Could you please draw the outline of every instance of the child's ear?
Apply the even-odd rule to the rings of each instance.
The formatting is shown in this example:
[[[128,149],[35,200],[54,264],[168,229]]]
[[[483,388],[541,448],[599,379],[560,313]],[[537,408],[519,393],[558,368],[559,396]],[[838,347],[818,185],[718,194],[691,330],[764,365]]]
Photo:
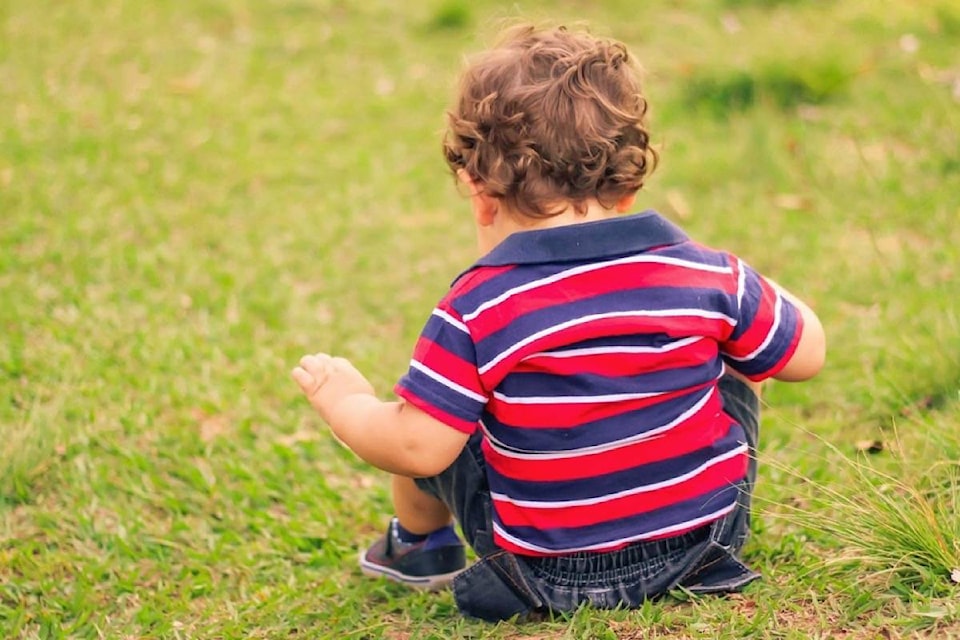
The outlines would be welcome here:
[[[615,204],[615,210],[619,213],[625,213],[633,210],[637,196],[637,192],[631,192],[618,200]]]
[[[499,209],[499,200],[484,193],[482,185],[475,181],[465,170],[461,169],[457,173],[457,177],[467,188],[469,192],[474,215],[476,223],[482,227],[491,226]]]

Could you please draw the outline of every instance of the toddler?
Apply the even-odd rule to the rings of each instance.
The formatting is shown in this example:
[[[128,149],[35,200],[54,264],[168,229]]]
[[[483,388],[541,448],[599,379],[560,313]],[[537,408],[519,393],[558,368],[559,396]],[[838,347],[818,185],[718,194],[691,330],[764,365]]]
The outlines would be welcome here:
[[[653,210],[633,214],[636,196],[657,160],[645,122],[646,107],[633,58],[622,44],[581,31],[520,25],[507,31],[495,47],[472,59],[465,67],[444,143],[445,159],[468,193],[482,257],[459,276],[428,318],[393,403],[379,400],[367,380],[346,359],[320,354],[304,356],[292,374],[316,411],[343,442],[365,460],[391,474],[395,514],[384,536],[360,555],[362,571],[426,589],[451,585],[462,613],[491,621],[536,612],[569,611],[585,604],[605,608],[632,607],[678,586],[700,593],[735,591],[759,576],[738,559],[748,532],[758,433],[758,382],[770,378],[797,382],[816,375],[825,360],[824,331],[812,309],[733,255],[699,244]],[[464,547],[453,526],[456,521],[479,560],[466,570]]]

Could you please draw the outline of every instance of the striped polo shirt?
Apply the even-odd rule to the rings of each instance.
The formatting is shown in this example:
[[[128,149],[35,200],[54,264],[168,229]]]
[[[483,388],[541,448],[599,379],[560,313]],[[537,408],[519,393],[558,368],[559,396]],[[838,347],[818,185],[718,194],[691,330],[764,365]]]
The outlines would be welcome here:
[[[727,365],[757,381],[772,376],[784,366],[796,348],[802,328],[799,311],[756,272],[733,255],[697,244],[657,213],[651,212],[513,234],[459,277],[433,311],[417,343],[408,371],[397,384],[396,394],[452,428],[471,434],[480,429],[492,504],[495,543],[510,552],[536,556],[615,550],[636,541],[676,536],[716,520],[735,508],[738,482],[746,476],[748,453],[744,431],[724,410],[717,383]]]

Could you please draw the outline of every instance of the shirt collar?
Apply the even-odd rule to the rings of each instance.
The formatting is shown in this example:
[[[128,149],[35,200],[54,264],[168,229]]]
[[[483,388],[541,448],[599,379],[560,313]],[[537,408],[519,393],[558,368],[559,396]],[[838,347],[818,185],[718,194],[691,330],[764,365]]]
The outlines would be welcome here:
[[[509,236],[474,264],[472,268],[513,265],[580,261],[635,254],[660,246],[679,244],[689,239],[681,229],[651,209],[642,213],[564,226],[518,232]]]

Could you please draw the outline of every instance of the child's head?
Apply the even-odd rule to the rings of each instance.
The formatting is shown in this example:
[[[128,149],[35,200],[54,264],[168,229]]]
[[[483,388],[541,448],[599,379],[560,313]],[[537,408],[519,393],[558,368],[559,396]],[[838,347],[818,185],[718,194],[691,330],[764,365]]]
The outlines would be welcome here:
[[[462,75],[458,99],[449,115],[449,129],[443,145],[447,162],[455,172],[462,170],[488,195],[502,200],[511,211],[535,218],[548,217],[572,204],[581,214],[593,200],[608,208],[639,189],[657,160],[644,121],[647,104],[641,94],[637,66],[623,44],[561,27],[542,31],[531,26],[518,26],[507,31],[499,44],[469,61]]]

